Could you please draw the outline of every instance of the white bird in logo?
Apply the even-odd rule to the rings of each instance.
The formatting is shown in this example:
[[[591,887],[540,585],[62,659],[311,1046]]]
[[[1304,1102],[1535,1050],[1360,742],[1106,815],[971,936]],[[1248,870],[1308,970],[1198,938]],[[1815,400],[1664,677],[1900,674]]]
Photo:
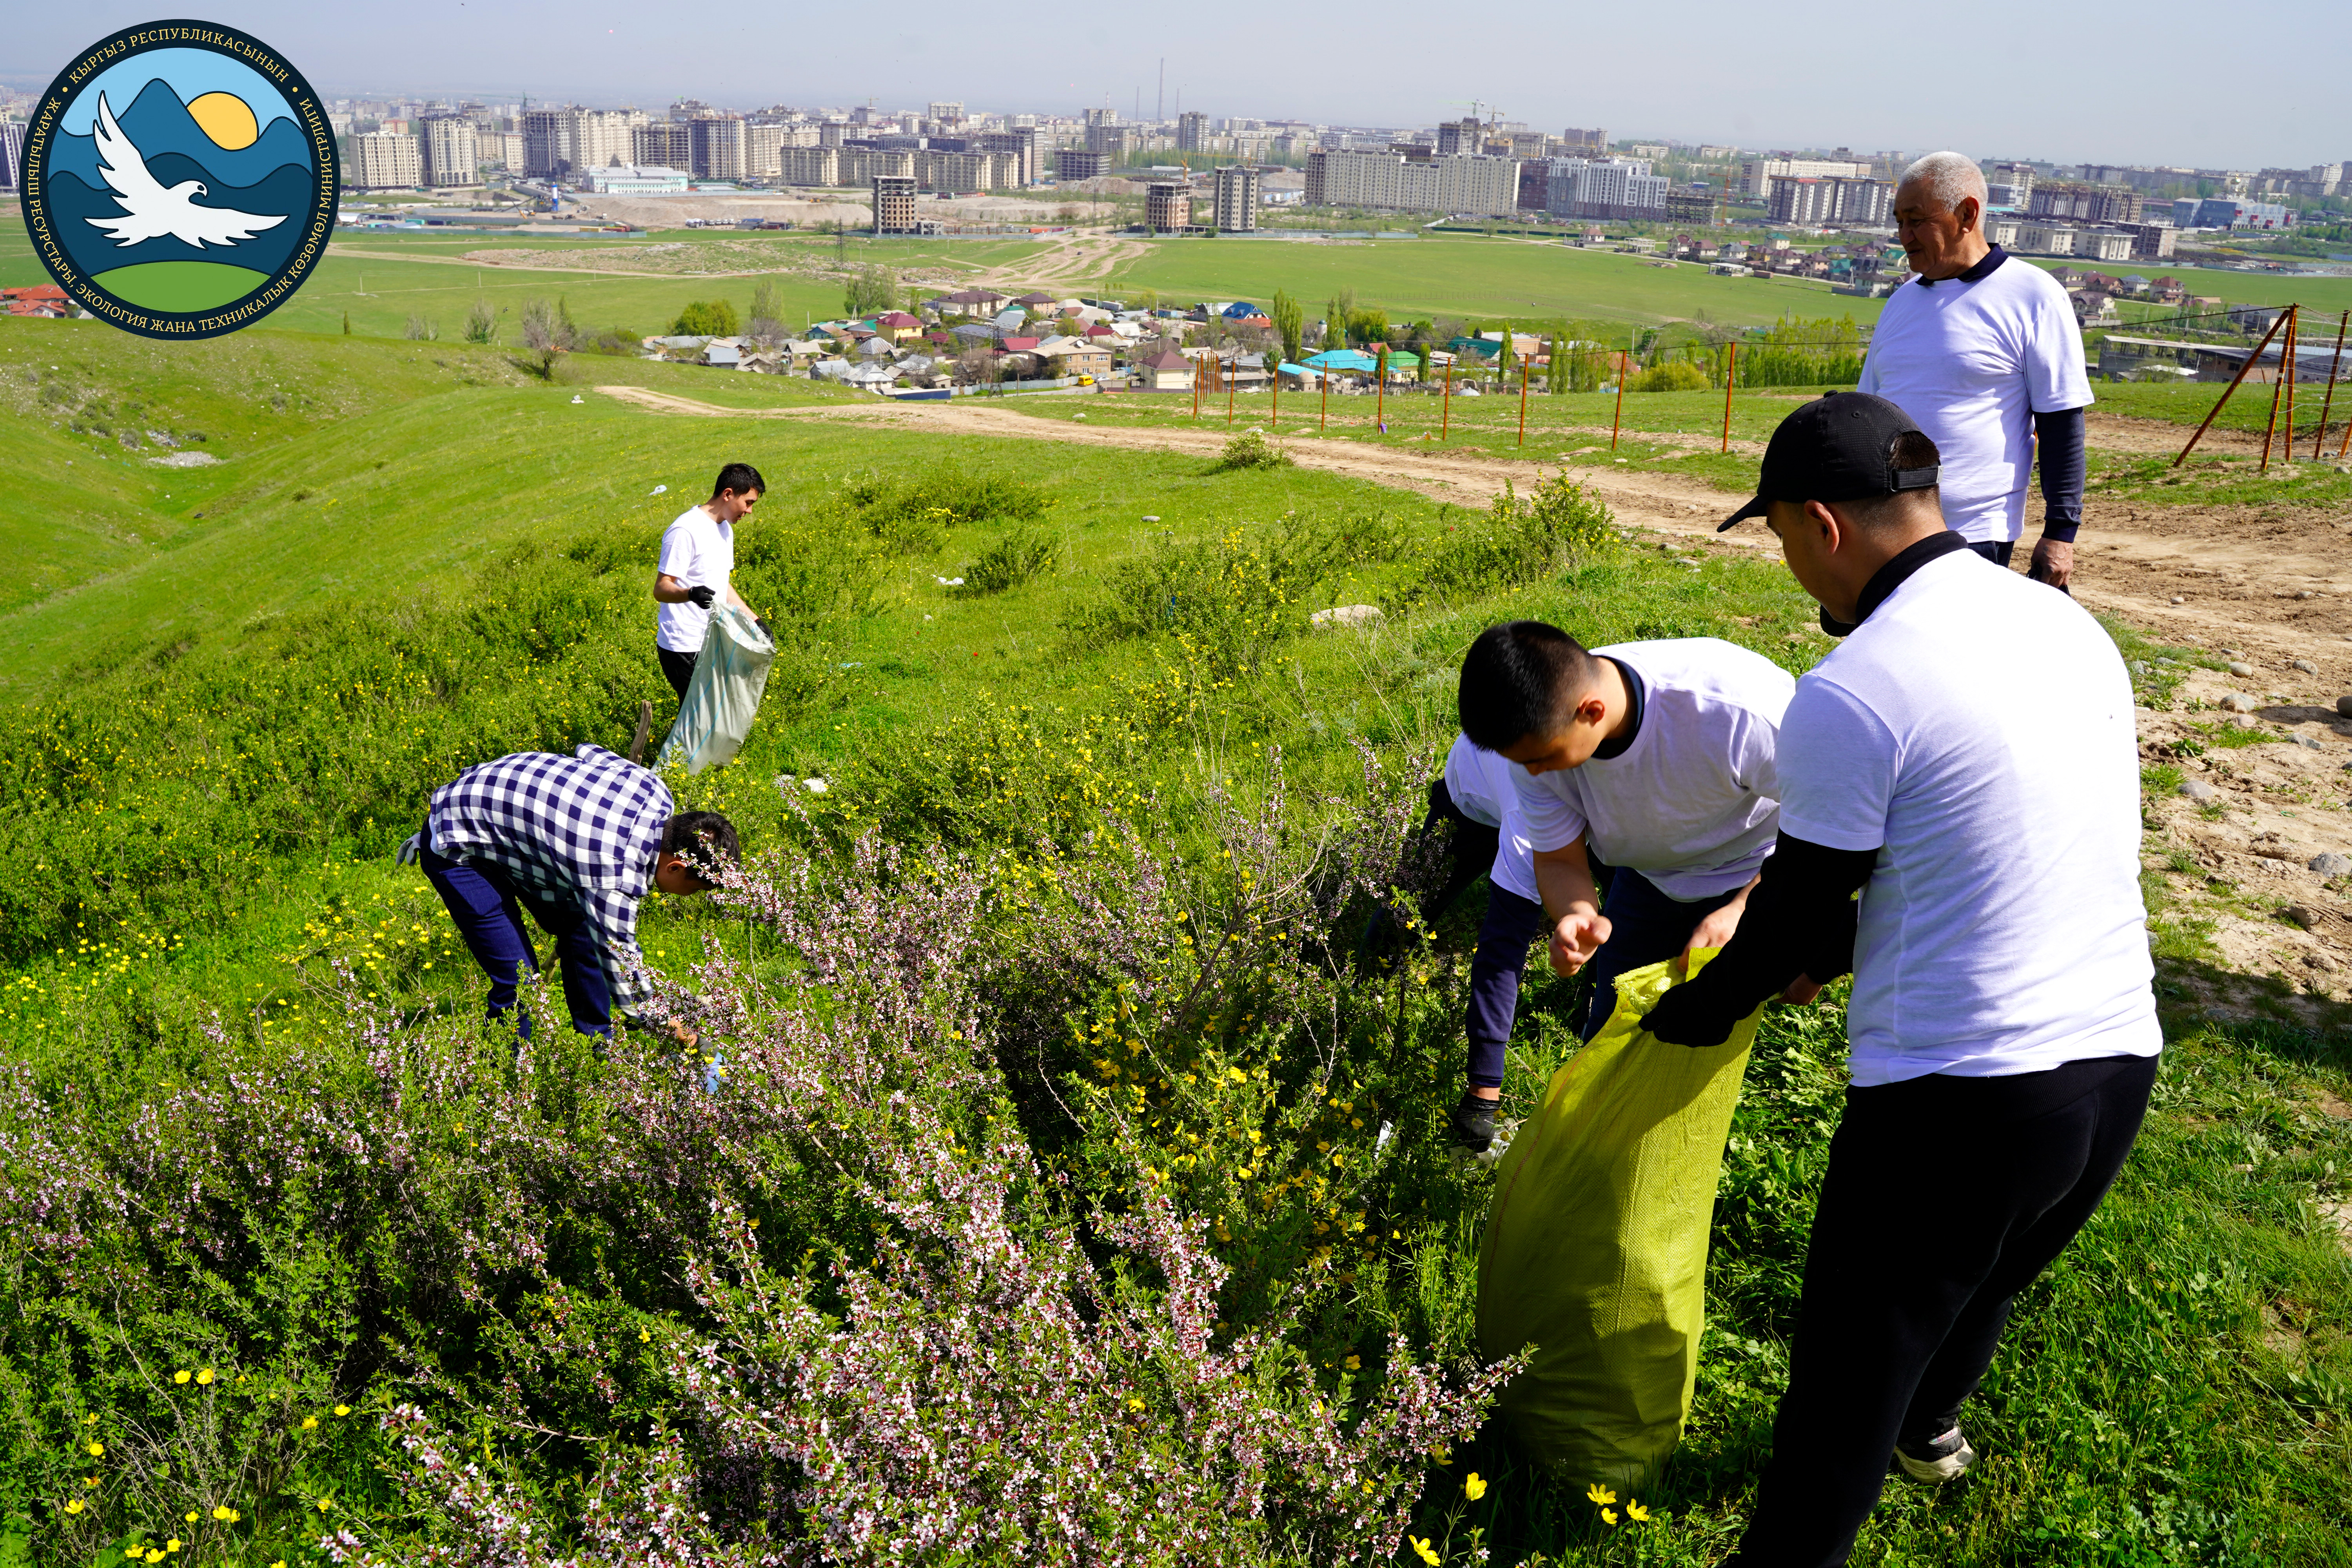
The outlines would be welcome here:
[[[127,216],[117,218],[89,218],[86,221],[108,233],[120,247],[169,235],[199,248],[209,246],[227,247],[283,223],[286,216],[264,216],[195,205],[194,198],[210,194],[203,181],[186,180],[166,190],[149,172],[138,149],[121,132],[102,92],[98,106],[96,142],[103,176]]]

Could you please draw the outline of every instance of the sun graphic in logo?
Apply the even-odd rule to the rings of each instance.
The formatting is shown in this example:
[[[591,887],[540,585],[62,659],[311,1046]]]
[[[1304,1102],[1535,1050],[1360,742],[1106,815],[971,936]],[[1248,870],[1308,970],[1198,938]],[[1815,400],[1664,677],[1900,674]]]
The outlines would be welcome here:
[[[244,100],[230,92],[212,90],[196,98],[186,105],[189,115],[216,145],[231,152],[250,146],[258,138],[259,127],[254,111]]]

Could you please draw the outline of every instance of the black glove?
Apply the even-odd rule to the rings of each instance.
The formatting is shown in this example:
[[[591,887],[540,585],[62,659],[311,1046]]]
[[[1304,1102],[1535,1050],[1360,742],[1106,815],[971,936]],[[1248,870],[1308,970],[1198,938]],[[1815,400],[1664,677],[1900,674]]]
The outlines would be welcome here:
[[[1701,990],[1687,983],[1669,989],[1638,1026],[1661,1041],[1697,1048],[1716,1047],[1727,1041],[1738,1019],[1728,1016]]]
[[[697,585],[687,590],[686,600],[699,608],[706,610],[710,609],[716,598],[715,590],[706,585]]]
[[[762,635],[769,637],[772,642],[772,631],[768,622],[763,618],[755,617],[755,624]]]

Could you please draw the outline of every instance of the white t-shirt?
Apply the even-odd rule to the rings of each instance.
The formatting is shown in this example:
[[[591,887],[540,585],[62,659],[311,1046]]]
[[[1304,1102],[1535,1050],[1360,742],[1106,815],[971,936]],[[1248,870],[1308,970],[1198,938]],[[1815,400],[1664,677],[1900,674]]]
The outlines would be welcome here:
[[[1857,389],[1896,403],[1935,441],[1941,456],[1940,499],[1947,525],[1973,542],[2015,541],[2022,531],[2033,454],[2032,416],[2092,404],[2080,329],[2065,290],[2048,271],[2010,258],[1974,282],[1954,278],[1926,286],[1916,280],[1895,288],[1876,326]]]
[[[1879,849],[1875,870],[1862,892],[1848,1030],[1853,1083],[1867,1087],[1937,1073],[1965,1077],[2022,1074],[2097,1056],[2156,1054],[2161,1047],[2139,882],[2140,798],[2132,690],[2116,646],[2075,601],[1958,550],[1919,568],[1799,685],[1780,731],[1781,827],[1791,836],[1843,850]]]
[[[674,577],[689,588],[706,584],[714,590],[717,602],[726,602],[734,555],[731,526],[712,517],[700,504],[682,512],[664,532],[656,573]],[[704,645],[711,613],[691,603],[658,604],[657,647],[677,652],[698,653]]]
[[[1591,855],[1612,867],[1633,868],[1673,899],[1691,902],[1737,889],[1751,879],[1773,848],[1779,824],[1778,738],[1781,717],[1795,687],[1791,676],[1761,656],[1718,638],[1690,638],[1632,643],[1591,650],[1632,668],[1643,686],[1643,709],[1638,731],[1622,754],[1531,777],[1518,763],[1508,764],[1533,850],[1558,850],[1583,834]]]
[[[1444,780],[1449,795],[1464,815],[1499,832],[1498,849],[1489,874],[1490,882],[1531,901],[1540,901],[1533,873],[1532,854],[1511,776],[1512,764],[1497,753],[1481,750],[1465,736],[1457,736],[1445,761]]]

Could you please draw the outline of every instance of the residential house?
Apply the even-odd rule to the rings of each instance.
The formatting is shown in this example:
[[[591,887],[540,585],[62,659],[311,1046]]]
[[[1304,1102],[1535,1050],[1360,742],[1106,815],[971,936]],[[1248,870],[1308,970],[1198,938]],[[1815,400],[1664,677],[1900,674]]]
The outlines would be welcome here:
[[[1047,361],[1055,374],[1063,376],[1091,375],[1099,377],[1108,374],[1111,368],[1113,356],[1108,345],[1060,335],[1039,343],[1038,353]]]
[[[1192,390],[1194,377],[1192,363],[1181,354],[1164,350],[1136,367],[1136,384],[1141,389],[1160,392]]]
[[[904,311],[886,311],[875,319],[875,331],[887,334],[894,342],[904,342],[923,335],[923,324],[918,318]]]

